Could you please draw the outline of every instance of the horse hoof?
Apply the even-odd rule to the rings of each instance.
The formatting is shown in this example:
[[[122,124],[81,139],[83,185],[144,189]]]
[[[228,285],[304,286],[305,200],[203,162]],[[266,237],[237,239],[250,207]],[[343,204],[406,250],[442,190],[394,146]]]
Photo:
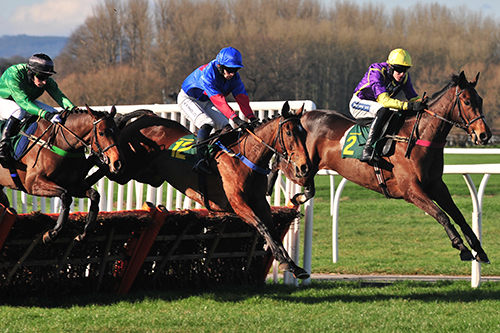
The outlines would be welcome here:
[[[470,261],[474,260],[474,256],[472,254],[469,250],[462,250],[460,253],[461,262],[462,261]]]
[[[84,233],[85,234],[78,235],[74,238],[74,242],[76,243],[80,243],[85,240],[85,238],[86,234]]]
[[[486,254],[487,253],[478,253],[475,258],[476,261],[480,263],[490,264],[490,262]]]
[[[298,279],[308,279],[310,276],[310,274],[305,270],[299,267],[297,267],[293,273],[294,277]]]
[[[53,230],[49,230],[43,235],[42,240],[44,244],[45,244],[49,243],[53,241],[57,235],[57,234],[58,233]]]

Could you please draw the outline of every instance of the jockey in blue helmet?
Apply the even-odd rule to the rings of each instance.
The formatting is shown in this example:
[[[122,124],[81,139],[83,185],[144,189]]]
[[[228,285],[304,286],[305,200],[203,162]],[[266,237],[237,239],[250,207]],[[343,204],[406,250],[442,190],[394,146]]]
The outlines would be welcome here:
[[[232,47],[226,47],[221,50],[214,60],[195,69],[183,82],[177,101],[182,113],[198,127],[197,144],[206,141],[213,128],[218,130],[230,125],[228,119],[233,120],[238,127],[247,123],[240,119],[227,102],[225,97],[232,93],[244,116],[253,122],[258,121],[249,104],[249,98],[239,74],[238,69],[243,68],[241,52]],[[206,146],[198,146],[197,153],[198,160],[194,167],[194,171],[207,174],[211,173],[206,156]]]

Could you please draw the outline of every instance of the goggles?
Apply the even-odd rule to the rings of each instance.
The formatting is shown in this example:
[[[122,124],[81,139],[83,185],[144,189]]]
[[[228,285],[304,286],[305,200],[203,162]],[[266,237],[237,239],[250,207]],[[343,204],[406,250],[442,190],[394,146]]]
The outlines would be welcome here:
[[[238,67],[232,68],[234,67],[228,67],[224,66],[224,70],[226,70],[226,72],[232,74],[232,73],[236,73],[240,68]]]
[[[410,68],[406,66],[396,65],[391,66],[393,67],[394,71],[395,71],[399,73],[406,73],[406,71]]]
[[[41,81],[46,81],[51,75],[43,73],[36,73],[35,76]]]

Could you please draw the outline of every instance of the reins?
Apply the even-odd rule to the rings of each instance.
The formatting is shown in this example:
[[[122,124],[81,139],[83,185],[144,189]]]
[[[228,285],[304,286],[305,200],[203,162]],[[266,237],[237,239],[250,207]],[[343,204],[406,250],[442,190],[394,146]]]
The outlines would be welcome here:
[[[36,137],[32,135],[29,136],[24,133],[23,134],[33,141],[32,143],[18,159],[21,160],[37,143],[57,154],[63,156],[67,157],[72,155],[61,149],[55,146],[56,150],[49,147],[48,141],[52,140],[56,136],[57,128],[62,128],[74,137],[79,142],[83,145],[85,151],[89,151],[90,155],[94,155],[98,157],[100,161],[106,164],[109,162],[105,152],[117,145],[114,143],[103,149],[99,143],[97,132],[97,125],[106,118],[102,118],[97,120],[93,121],[92,135],[97,148],[96,152],[92,147],[92,143],[88,144],[77,134],[61,123],[51,123],[40,136]],[[56,128],[47,142],[41,139],[55,124]],[[68,145],[73,148],[76,149],[75,145],[70,143],[63,133],[60,133]],[[66,118],[68,110],[64,110],[61,115]],[[83,155],[77,154],[77,158]]]
[[[460,99],[460,95],[468,88],[461,89],[459,92],[458,85],[455,88],[455,101],[451,107],[449,111],[451,112],[456,106],[457,108],[461,123],[448,119],[430,110],[426,109],[422,110],[426,113],[445,122],[463,130],[467,131],[471,124],[481,119],[484,119],[484,115],[479,116],[469,121],[469,120],[464,117],[464,113],[462,107],[462,103]],[[436,143],[423,140],[419,139],[413,139],[413,136],[420,122],[423,112],[418,112],[416,118],[408,143],[407,149],[405,155],[406,158],[409,158],[414,144],[418,144],[425,147],[438,148],[444,147],[445,143]]]
[[[279,123],[278,133],[275,137],[271,145],[266,142],[254,133],[247,128],[246,129],[247,133],[250,135],[260,143],[273,152],[273,155],[278,155],[278,157],[283,159],[287,161],[287,163],[295,163],[291,159],[291,155],[289,156],[288,152],[284,144],[282,126],[287,122],[292,120],[291,118],[287,119],[282,118]],[[215,144],[219,147],[225,152],[230,155],[238,158],[246,165],[253,170],[265,175],[269,174],[271,170],[268,168],[263,168],[257,165],[240,153],[235,153],[230,150],[224,146],[221,142],[217,140]],[[275,147],[276,143],[279,139],[281,149],[285,153],[280,153]],[[239,147],[242,141],[238,140],[238,145]]]

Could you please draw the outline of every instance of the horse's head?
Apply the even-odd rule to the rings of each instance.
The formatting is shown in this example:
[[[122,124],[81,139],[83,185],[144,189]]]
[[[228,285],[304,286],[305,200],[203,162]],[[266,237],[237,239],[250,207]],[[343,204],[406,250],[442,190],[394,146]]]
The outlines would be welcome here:
[[[291,110],[288,102],[285,102],[282,109],[278,135],[283,156],[279,156],[287,165],[290,164],[294,171],[295,177],[300,178],[307,177],[311,169],[311,163],[306,146],[306,133],[301,124],[300,120],[304,112],[304,106],[295,111]]]
[[[454,77],[456,85],[455,93],[456,97],[455,106],[453,110],[453,120],[470,135],[473,142],[478,145],[483,145],[487,144],[492,135],[491,131],[484,118],[482,107],[484,102],[475,89],[479,76],[478,72],[473,82],[468,82],[463,71],[459,75]]]
[[[123,164],[120,150],[118,146],[118,135],[119,131],[114,120],[114,116],[116,115],[116,108],[113,106],[110,113],[106,112],[93,111],[87,104],[86,106],[89,114],[93,119],[93,124],[91,144],[92,153],[98,156],[101,161],[107,165],[108,165],[111,172],[116,174],[122,171]]]

